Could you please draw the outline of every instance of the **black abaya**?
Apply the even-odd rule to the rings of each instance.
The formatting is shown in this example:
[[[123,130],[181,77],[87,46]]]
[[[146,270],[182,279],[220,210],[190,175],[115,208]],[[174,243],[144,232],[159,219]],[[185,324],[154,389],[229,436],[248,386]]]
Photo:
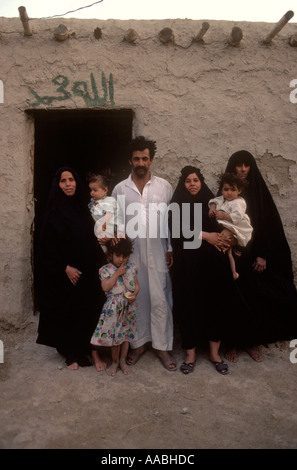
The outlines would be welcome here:
[[[106,260],[93,232],[93,222],[87,206],[87,201],[83,193],[83,188],[74,170],[65,167],[58,170],[53,181],[41,232],[38,254],[38,263],[39,307],[40,313],[37,343],[55,347],[61,354],[65,356],[68,363],[77,362],[81,365],[85,365],[86,361],[85,356],[90,353],[90,338],[95,328],[105,299],[99,282],[98,271],[99,267],[105,264]],[[63,171],[68,171],[72,173],[76,181],[76,191],[74,196],[66,196],[59,186],[60,177]],[[67,276],[65,270],[67,265],[74,267],[82,272],[77,284],[73,285]]]
[[[199,342],[225,340],[229,339],[229,320],[233,313],[239,309],[244,313],[244,318],[251,322],[252,315],[247,306],[235,287],[227,255],[217,250],[214,246],[203,240],[201,246],[196,249],[185,249],[183,243],[188,240],[183,235],[183,225],[181,216],[179,237],[172,238],[173,256],[174,262],[171,270],[173,290],[173,311],[178,322],[182,340],[182,348],[187,349],[193,349]],[[191,214],[190,229],[194,230],[194,222],[193,215],[195,203],[202,203],[202,231],[207,232],[220,232],[219,227],[215,219],[209,217],[208,201],[214,197],[212,193],[205,183],[200,171],[194,167],[189,166],[184,168],[177,187],[173,195],[172,202],[179,205],[181,214],[182,204],[186,203],[190,204]],[[185,187],[185,178],[192,173],[196,173],[202,184],[200,191],[196,196],[192,196]],[[245,340],[246,325],[242,321],[237,327],[237,334],[241,341]],[[169,220],[172,235],[173,233],[172,224],[175,220]]]
[[[247,177],[248,185],[242,194],[247,204],[247,212],[254,230],[252,239],[247,246],[242,255],[236,262],[237,270],[240,275],[236,285],[257,317],[257,331],[249,327],[249,340],[250,346],[270,343],[280,340],[289,340],[297,338],[297,294],[293,278],[291,255],[290,249],[285,235],[281,219],[272,197],[252,155],[248,152],[243,150],[235,153],[231,156],[225,171],[236,173],[236,166],[243,164],[250,166],[250,170]],[[266,259],[266,269],[260,273],[253,270],[253,264],[257,256]],[[234,331],[234,339],[237,331]]]

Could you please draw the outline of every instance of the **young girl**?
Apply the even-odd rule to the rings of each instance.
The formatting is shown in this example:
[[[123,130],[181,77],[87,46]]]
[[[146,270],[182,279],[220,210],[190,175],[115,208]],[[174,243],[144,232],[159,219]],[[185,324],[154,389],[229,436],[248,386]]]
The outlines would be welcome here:
[[[236,244],[242,247],[245,247],[251,238],[253,229],[250,223],[250,219],[246,213],[246,202],[240,195],[245,186],[245,182],[237,176],[231,173],[225,173],[221,175],[219,182],[219,191],[222,195],[214,198],[209,201],[209,216],[217,219],[220,224],[224,227],[222,232],[227,232],[232,234],[232,242],[231,247],[227,250],[234,280],[238,279],[239,275],[236,271],[235,262],[232,252],[232,249]]]
[[[103,173],[101,174],[89,174],[88,180],[91,198],[89,205],[88,205],[95,223],[94,230],[95,235],[99,240],[106,237],[113,238],[116,230],[116,224],[115,226],[117,205],[115,198],[108,196],[110,180],[109,175]],[[102,249],[106,252],[105,248],[102,244]]]
[[[107,243],[109,256],[112,261],[100,268],[99,272],[102,288],[106,295],[107,299],[104,305],[96,328],[91,339],[92,346],[107,346],[111,347],[112,364],[105,369],[108,375],[114,376],[119,366],[124,374],[129,374],[130,370],[126,363],[126,358],[128,351],[129,345],[136,337],[136,325],[135,321],[136,317],[136,306],[134,302],[140,289],[136,274],[136,269],[134,264],[128,262],[129,255],[132,253],[132,242],[127,238],[120,238],[117,244]],[[94,349],[93,354],[94,361],[96,361],[97,351]]]

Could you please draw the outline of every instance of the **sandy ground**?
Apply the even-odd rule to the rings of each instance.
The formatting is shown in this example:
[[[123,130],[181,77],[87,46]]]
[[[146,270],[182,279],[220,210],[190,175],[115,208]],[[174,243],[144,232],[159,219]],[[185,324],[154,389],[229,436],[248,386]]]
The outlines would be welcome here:
[[[131,376],[125,376],[119,371],[115,377],[110,377],[104,372],[98,373],[94,367],[80,368],[77,372],[66,369],[63,359],[54,349],[35,344],[37,319],[36,316],[27,327],[15,333],[0,331],[4,347],[4,363],[0,363],[0,420],[1,426],[0,449],[297,449],[297,415],[296,384],[297,364],[290,363],[290,342],[275,344],[263,349],[265,360],[261,363],[254,362],[245,352],[241,352],[237,364],[230,364],[230,373],[226,376],[219,375],[207,358],[206,350],[200,353],[194,372],[186,377],[179,371],[167,372],[150,349],[133,368]],[[177,339],[174,352],[179,365],[182,361],[183,354]]]

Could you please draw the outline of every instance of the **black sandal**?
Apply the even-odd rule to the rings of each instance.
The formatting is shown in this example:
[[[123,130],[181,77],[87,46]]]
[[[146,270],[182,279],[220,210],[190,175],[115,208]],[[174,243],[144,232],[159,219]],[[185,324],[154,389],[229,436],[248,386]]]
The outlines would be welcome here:
[[[213,363],[216,369],[220,374],[224,375],[228,374],[228,365],[222,361],[220,362],[209,361]]]
[[[190,363],[183,362],[180,367],[180,369],[184,374],[188,374],[194,371],[195,362],[188,362]]]

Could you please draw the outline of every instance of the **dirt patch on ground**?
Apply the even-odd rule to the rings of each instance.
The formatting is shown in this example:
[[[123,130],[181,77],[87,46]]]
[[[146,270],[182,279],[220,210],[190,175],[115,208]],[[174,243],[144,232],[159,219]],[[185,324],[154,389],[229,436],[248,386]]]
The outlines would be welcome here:
[[[26,328],[13,333],[0,331],[4,347],[4,363],[0,364],[1,405],[0,412],[1,431],[0,448],[5,449],[261,449],[295,449],[297,444],[296,364],[290,363],[290,342],[274,344],[262,349],[266,359],[261,363],[254,362],[245,352],[241,352],[237,363],[229,366],[230,373],[226,376],[219,375],[207,358],[206,350],[200,353],[194,372],[186,377],[179,371],[167,372],[152,351],[148,351],[134,367],[131,376],[125,376],[119,371],[115,377],[109,377],[105,372],[97,373],[94,367],[81,368],[77,371],[67,371],[63,358],[53,349],[36,344],[37,317]],[[184,354],[177,339],[174,354],[180,366]]]

